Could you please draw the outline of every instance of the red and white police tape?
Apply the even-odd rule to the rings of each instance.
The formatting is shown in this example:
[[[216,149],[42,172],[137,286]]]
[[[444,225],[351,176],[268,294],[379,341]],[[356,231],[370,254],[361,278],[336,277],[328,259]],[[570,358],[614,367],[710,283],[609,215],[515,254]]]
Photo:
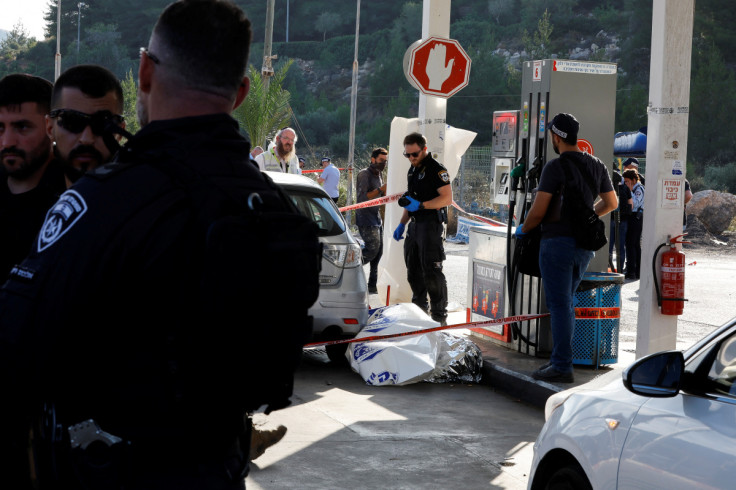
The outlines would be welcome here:
[[[486,218],[466,211],[462,208],[453,200],[452,202],[452,206],[461,212],[470,216],[477,220],[478,220],[484,223],[489,224],[493,226],[502,226],[506,228],[507,224]]]
[[[318,172],[320,173],[324,170],[322,169],[309,169],[307,170],[302,170],[301,174],[312,173],[316,173]],[[343,171],[346,169],[344,168],[338,168],[338,170]]]
[[[396,194],[382,197],[343,207],[339,208],[340,212],[350,211],[351,210],[370,207],[381,205],[391,202],[396,201],[404,194]]]
[[[352,210],[382,205],[396,201],[404,194],[393,194],[395,195],[386,196],[339,208],[340,213]],[[466,211],[462,208],[453,200],[452,202],[452,206],[461,212],[468,215],[481,222],[494,226],[508,226],[504,223],[500,222],[483,217]]]
[[[480,328],[495,325],[526,321],[537,319],[549,316],[549,312],[540,314],[533,314],[521,315],[492,320],[435,327],[420,330],[391,334],[349,339],[318,342],[305,344],[304,347],[313,347],[361,342],[365,342],[409,336],[419,335],[437,331],[453,329],[463,329]]]

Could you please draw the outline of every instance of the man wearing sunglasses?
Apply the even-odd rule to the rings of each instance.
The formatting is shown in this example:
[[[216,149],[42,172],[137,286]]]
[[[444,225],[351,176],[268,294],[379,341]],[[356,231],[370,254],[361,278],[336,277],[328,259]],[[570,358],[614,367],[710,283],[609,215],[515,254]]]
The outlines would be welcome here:
[[[412,302],[431,314],[433,319],[445,326],[447,314],[447,282],[442,270],[445,255],[442,238],[447,217],[446,207],[452,203],[452,191],[448,170],[428,153],[426,137],[419,133],[411,133],[404,138],[404,156],[409,159],[411,165],[408,172],[408,191],[399,202],[404,209],[400,223],[392,235],[397,242],[402,239],[407,223],[409,224],[404,245],[404,256],[407,269],[407,278],[412,290]]]
[[[46,134],[44,116],[49,110],[52,86],[47,80],[26,74],[12,74],[0,79],[0,158],[2,165],[0,172],[0,237],[0,283],[4,282],[12,267],[26,257],[48,210],[64,190],[64,178],[57,164],[52,161],[51,142]]]
[[[46,129],[54,145],[54,155],[63,165],[67,181],[69,187],[88,171],[96,168],[108,162],[119,147],[120,136],[111,131],[111,125],[125,129],[125,122],[121,115],[123,111],[123,94],[121,85],[116,76],[104,67],[93,65],[77,65],[65,71],[57,80],[54,86],[51,103],[51,110],[46,119]]]

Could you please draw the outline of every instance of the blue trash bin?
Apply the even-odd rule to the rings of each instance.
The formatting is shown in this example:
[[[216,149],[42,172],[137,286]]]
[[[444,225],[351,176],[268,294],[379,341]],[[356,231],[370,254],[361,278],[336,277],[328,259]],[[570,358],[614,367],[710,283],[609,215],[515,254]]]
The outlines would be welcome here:
[[[589,365],[597,367],[602,364],[615,364],[618,360],[618,352],[621,294],[621,287],[624,282],[624,275],[615,273],[596,273],[586,272],[581,283],[574,296],[575,318],[575,328],[573,338],[573,364],[580,365]]]

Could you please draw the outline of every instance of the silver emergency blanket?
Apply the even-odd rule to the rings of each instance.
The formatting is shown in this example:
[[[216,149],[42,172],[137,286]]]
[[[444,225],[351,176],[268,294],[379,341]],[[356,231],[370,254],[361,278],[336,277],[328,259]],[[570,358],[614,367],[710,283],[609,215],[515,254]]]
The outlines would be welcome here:
[[[469,382],[477,383],[481,381],[483,360],[482,353],[479,347],[471,340],[445,332],[438,332],[441,337],[439,354],[434,371],[426,381],[434,383]]]
[[[384,385],[400,385],[424,381],[437,383],[466,381],[471,382],[479,382],[481,377],[482,357],[480,350],[472,341],[443,332],[431,332],[424,334],[398,337],[390,339],[350,343],[346,354],[352,369],[363,377],[367,384],[379,386]],[[439,326],[438,322],[433,321],[430,317],[414,304],[399,304],[377,309],[368,319],[368,323],[355,338],[362,338],[416,331]]]

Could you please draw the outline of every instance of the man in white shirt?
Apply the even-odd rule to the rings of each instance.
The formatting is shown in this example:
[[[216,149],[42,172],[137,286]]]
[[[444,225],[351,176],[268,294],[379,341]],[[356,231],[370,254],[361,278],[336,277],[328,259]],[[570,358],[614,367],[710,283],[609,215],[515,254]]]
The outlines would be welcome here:
[[[323,157],[321,163],[323,170],[320,177],[318,177],[318,183],[322,184],[325,190],[335,203],[337,204],[339,196],[339,191],[338,187],[340,176],[340,170],[332,164],[330,157]]]
[[[298,138],[294,130],[288,127],[277,131],[274,141],[269,146],[267,150],[255,157],[256,162],[261,171],[271,171],[295,174],[301,174],[296,154],[295,145]]]

